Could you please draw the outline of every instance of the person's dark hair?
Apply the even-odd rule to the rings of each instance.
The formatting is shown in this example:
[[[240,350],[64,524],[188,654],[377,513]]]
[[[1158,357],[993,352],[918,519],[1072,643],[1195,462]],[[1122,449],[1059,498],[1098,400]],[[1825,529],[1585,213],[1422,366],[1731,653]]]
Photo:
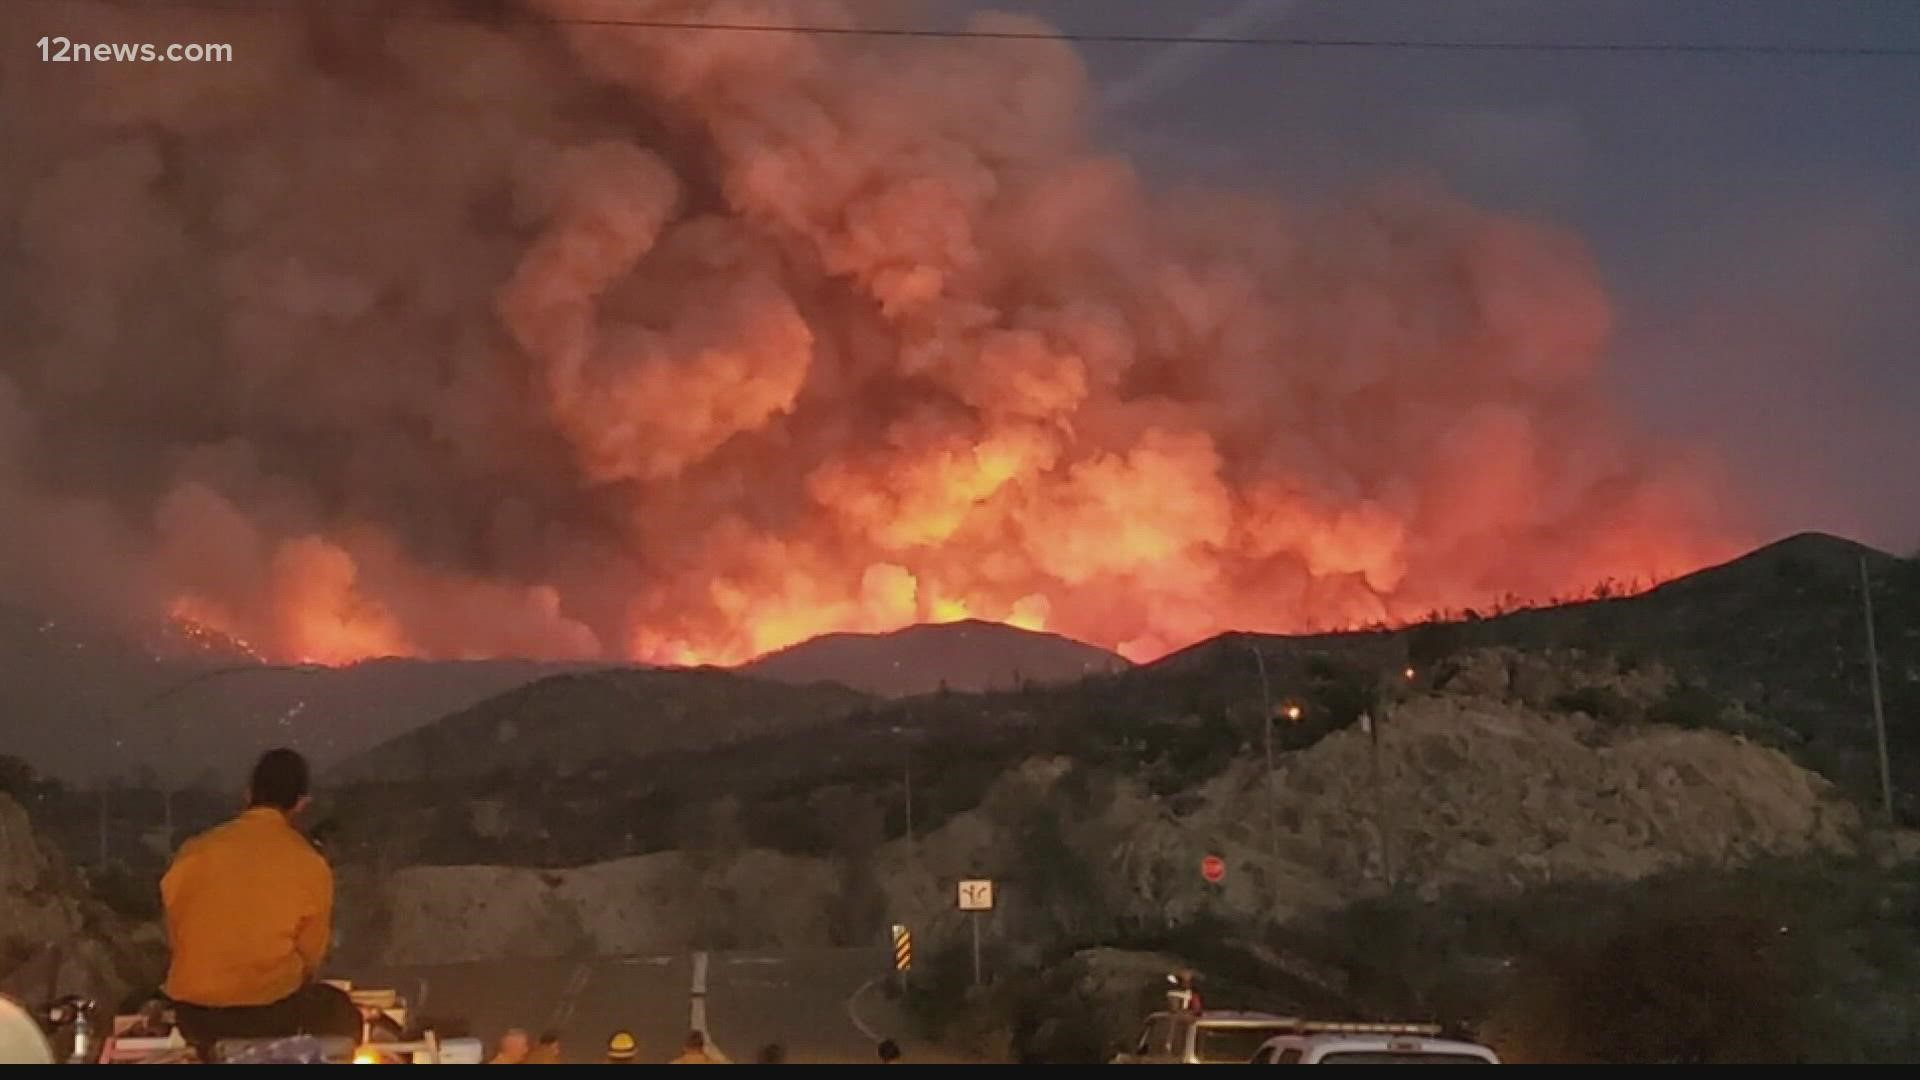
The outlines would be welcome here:
[[[901,1056],[901,1052],[896,1042],[890,1038],[882,1041],[878,1044],[877,1050],[880,1061],[886,1063],[897,1061]]]
[[[541,1033],[538,1041],[539,1045],[556,1045],[560,1043],[561,1039],[561,1033],[557,1030],[549,1029]]]
[[[757,1056],[756,1063],[763,1064],[782,1064],[786,1062],[787,1054],[783,1045],[776,1042],[768,1044],[762,1048]]]
[[[692,1050],[704,1050],[706,1043],[704,1033],[695,1029],[688,1034],[683,1044],[685,1049]]]
[[[249,782],[250,805],[274,807],[283,811],[290,811],[309,794],[310,774],[308,764],[303,756],[291,749],[277,748],[264,753],[254,767]]]

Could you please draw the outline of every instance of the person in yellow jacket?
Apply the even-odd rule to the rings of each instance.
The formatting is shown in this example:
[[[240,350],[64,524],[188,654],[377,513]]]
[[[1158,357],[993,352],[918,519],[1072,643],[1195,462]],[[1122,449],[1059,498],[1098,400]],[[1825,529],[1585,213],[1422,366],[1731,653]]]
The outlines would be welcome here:
[[[621,1030],[616,1032],[609,1038],[606,1054],[606,1064],[631,1064],[637,1062],[638,1052],[637,1041],[630,1031]]]
[[[698,1030],[690,1032],[683,1043],[682,1053],[668,1062],[670,1064],[702,1064],[721,1063],[709,1054],[704,1033]]]
[[[204,1049],[221,1039],[274,1037],[301,1034],[359,1037],[361,1016],[344,991],[316,981],[330,940],[334,882],[327,862],[293,823],[310,802],[308,764],[296,751],[275,748],[262,756],[251,773],[245,810],[234,819],[182,844],[160,884],[171,958],[164,987],[186,1040]]]

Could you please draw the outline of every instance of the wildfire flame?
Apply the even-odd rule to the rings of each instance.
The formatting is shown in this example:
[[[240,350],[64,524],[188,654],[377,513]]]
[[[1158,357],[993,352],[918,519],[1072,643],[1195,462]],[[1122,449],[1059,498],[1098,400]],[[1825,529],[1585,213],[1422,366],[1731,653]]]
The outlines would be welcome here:
[[[735,663],[821,633],[973,618],[1056,631],[1145,660],[1223,630],[1300,631],[1409,621],[1436,610],[1571,593],[1603,579],[1657,581],[1734,551],[1710,471],[1683,448],[1653,444],[1616,420],[1599,391],[1612,310],[1580,242],[1549,224],[1483,212],[1433,191],[1384,188],[1309,207],[1255,194],[1154,192],[1089,140],[1085,73],[1063,41],[941,41],[414,20],[244,19],[205,13],[203,28],[287,63],[254,85],[184,69],[165,96],[133,91],[131,66],[98,65],[61,99],[112,103],[63,130],[20,218],[43,346],[17,351],[107,373],[69,394],[54,379],[0,380],[0,491],[46,511],[18,515],[52,566],[130,562],[139,570],[111,591],[280,657],[336,664],[375,655],[613,657],[660,663]],[[771,0],[544,0],[534,9],[590,19],[853,23],[854,12]],[[67,456],[122,465],[92,511],[54,502],[10,445],[38,439],[59,462],[66,432],[109,441]],[[114,370],[172,347],[199,359],[158,391],[146,371]],[[98,236],[139,273],[102,276]],[[1039,27],[989,15],[984,29]],[[79,408],[86,423],[37,422]]]

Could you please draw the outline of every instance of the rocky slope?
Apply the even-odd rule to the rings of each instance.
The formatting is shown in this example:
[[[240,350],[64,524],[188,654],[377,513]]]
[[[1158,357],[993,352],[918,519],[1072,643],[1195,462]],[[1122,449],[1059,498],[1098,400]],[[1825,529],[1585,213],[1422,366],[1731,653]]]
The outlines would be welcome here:
[[[1409,701],[1382,725],[1375,782],[1375,745],[1369,733],[1349,728],[1282,760],[1273,777],[1276,835],[1269,850],[1265,787],[1255,762],[1242,762],[1194,791],[1162,802],[1126,780],[1091,798],[1071,792],[1073,767],[1064,761],[1035,762],[1004,783],[984,808],[957,818],[913,850],[890,846],[880,875],[895,909],[934,931],[959,933],[949,891],[952,879],[975,874],[1010,878],[997,922],[1012,940],[1070,939],[1111,927],[1175,925],[1208,915],[1251,925],[1327,910],[1394,884],[1430,896],[1453,890],[1498,893],[1569,880],[1632,881],[1685,864],[1739,865],[1762,856],[1848,850],[1859,815],[1822,780],[1779,753],[1720,733],[1652,727],[1614,729],[1585,716],[1551,717],[1493,700],[1441,697]],[[1201,880],[1198,863],[1208,853],[1225,858],[1229,873],[1218,888]],[[1058,862],[1065,853],[1081,853],[1089,861],[1075,873]]]
[[[89,897],[84,883],[49,846],[39,840],[24,810],[9,797],[0,793],[0,991],[32,1003],[70,992],[90,995],[117,1005],[126,992],[154,978],[153,934],[136,932]]]
[[[1001,778],[980,806],[952,817],[929,835],[886,843],[860,860],[888,918],[912,923],[926,942],[960,936],[964,925],[953,909],[953,881],[977,875],[1001,880],[1000,906],[988,923],[990,939],[1028,950],[1216,918],[1252,927],[1328,910],[1396,886],[1428,897],[1451,891],[1497,894],[1568,881],[1632,881],[1682,865],[1736,866],[1763,856],[1848,851],[1860,821],[1826,781],[1773,750],[1725,732],[1620,721],[1564,710],[1567,701],[1620,700],[1640,708],[1671,692],[1671,678],[1654,668],[1625,674],[1607,663],[1569,656],[1547,661],[1494,650],[1469,656],[1450,673],[1445,689],[1415,693],[1391,705],[1375,735],[1357,726],[1337,730],[1307,749],[1282,755],[1272,779],[1275,832],[1267,830],[1267,784],[1251,747],[1218,776],[1164,798],[1127,772],[1057,757],[1034,759]],[[407,956],[467,957],[586,948],[615,952],[671,947],[707,927],[726,926],[745,943],[825,942],[851,886],[836,861],[749,853],[654,854],[564,872],[460,867],[403,870],[382,889],[386,940]],[[1208,853],[1227,860],[1228,876],[1217,888],[1201,881],[1198,863]]]

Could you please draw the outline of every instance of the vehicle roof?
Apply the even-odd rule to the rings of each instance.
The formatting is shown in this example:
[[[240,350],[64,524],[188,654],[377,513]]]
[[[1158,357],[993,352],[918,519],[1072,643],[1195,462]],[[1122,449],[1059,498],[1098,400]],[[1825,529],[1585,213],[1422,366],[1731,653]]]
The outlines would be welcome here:
[[[1418,1044],[1420,1052],[1458,1054],[1476,1056],[1496,1056],[1490,1048],[1469,1042],[1420,1036],[1359,1033],[1334,1033],[1304,1034],[1276,1036],[1261,1047],[1272,1045],[1291,1046],[1296,1045],[1332,1051],[1376,1051],[1392,1050],[1412,1042]]]
[[[1206,1010],[1199,1014],[1159,1012],[1150,1015],[1149,1020],[1167,1017],[1189,1020],[1215,1026],[1233,1026],[1262,1027],[1287,1024],[1293,1022],[1288,1018],[1260,1012],[1231,1010]]]

